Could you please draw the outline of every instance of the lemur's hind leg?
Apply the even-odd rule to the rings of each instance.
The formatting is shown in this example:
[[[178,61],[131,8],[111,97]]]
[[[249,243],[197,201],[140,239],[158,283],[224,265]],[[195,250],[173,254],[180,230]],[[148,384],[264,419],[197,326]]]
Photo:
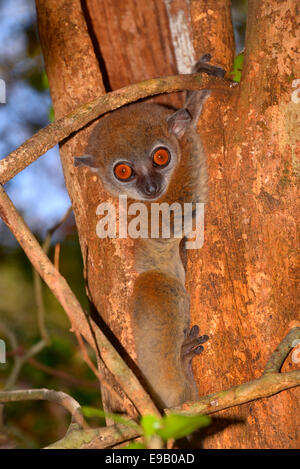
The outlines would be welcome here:
[[[191,394],[190,399],[195,401],[198,397],[198,392],[193,375],[192,368],[192,359],[196,356],[200,354],[204,349],[202,345],[204,343],[210,338],[206,335],[199,336],[199,328],[196,324],[190,329],[184,329],[184,341],[181,348],[181,356],[183,371],[185,375],[187,380],[190,384]]]

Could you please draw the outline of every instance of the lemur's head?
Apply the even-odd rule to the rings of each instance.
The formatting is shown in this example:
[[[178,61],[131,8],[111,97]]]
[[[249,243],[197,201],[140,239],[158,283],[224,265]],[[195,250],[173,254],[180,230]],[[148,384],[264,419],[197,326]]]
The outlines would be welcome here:
[[[173,174],[181,159],[181,150],[179,141],[187,129],[193,122],[193,118],[187,109],[181,109],[175,112],[162,105],[148,103],[138,103],[123,107],[105,116],[95,127],[89,140],[86,151],[86,155],[79,157],[75,157],[74,166],[87,166],[99,175],[105,188],[114,195],[125,194],[131,199],[152,201],[161,198],[166,192]]]

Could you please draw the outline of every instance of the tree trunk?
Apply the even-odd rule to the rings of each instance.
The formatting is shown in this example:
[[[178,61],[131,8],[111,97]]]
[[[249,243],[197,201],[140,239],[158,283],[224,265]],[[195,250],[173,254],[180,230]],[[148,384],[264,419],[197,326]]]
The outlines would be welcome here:
[[[299,52],[297,48],[296,1],[275,1],[271,3],[252,0],[249,4],[246,39],[246,52],[242,80],[238,89],[229,100],[218,101],[217,96],[209,102],[199,128],[207,155],[209,178],[209,203],[206,210],[205,241],[201,251],[188,251],[187,286],[191,295],[192,321],[201,325],[201,331],[210,335],[210,344],[194,365],[201,396],[258,377],[272,351],[299,317],[296,291],[297,261],[296,216],[298,206],[296,179],[299,174],[299,140],[297,149],[297,115],[300,106],[291,100],[293,78],[300,77]],[[299,388],[270,398],[219,413],[218,417],[232,420],[232,425],[205,440],[205,447],[224,448],[293,448],[299,447]],[[226,421],[220,421],[210,429],[212,433],[226,425]],[[213,36],[209,50],[218,50]],[[289,370],[295,366],[290,359],[284,367]],[[194,31],[198,33],[197,20],[193,17]],[[200,7],[208,2],[194,2]],[[218,10],[210,15],[218,14]]]
[[[101,77],[101,71],[106,85],[110,88],[109,82],[120,87],[129,83],[159,75],[159,66],[162,74],[168,75],[177,73],[167,20],[167,15],[162,2],[158,2],[153,12],[151,7],[140,4],[139,15],[133,15],[129,7],[124,20],[124,2],[97,2],[91,2],[91,13],[87,8],[87,4],[78,0],[60,0],[53,2],[46,0],[36,0],[39,31],[56,119],[80,105],[91,100],[105,92]],[[85,170],[75,170],[72,158],[83,154],[93,125],[91,125],[63,143],[60,147],[60,151],[67,188],[72,202],[83,256],[85,281],[92,309],[98,313],[124,347],[120,352],[129,361],[127,354],[135,358],[129,314],[129,303],[134,281],[132,242],[130,239],[99,239],[96,234],[97,215],[96,208],[103,201],[116,202],[103,190],[99,178]],[[146,42],[140,22],[140,18],[144,18],[151,33],[151,59],[140,73],[141,51],[134,51],[141,44],[141,40],[129,41],[125,52],[120,46],[117,34],[107,40],[111,47],[111,57],[121,54],[107,77],[107,66],[103,61],[103,56],[108,57],[104,44],[103,53],[99,47],[94,30],[94,23],[101,32],[108,34],[111,29],[100,22],[106,19],[100,16],[104,7],[109,10],[108,16],[113,14],[113,5],[117,16],[112,16],[109,23],[112,29],[117,20],[123,24],[124,41],[127,41],[128,28],[134,28]],[[112,411],[122,410],[105,389],[101,389],[105,409]],[[128,70],[132,55],[136,55],[136,61],[127,80],[121,81],[122,73]],[[180,97],[173,97],[170,102],[179,105],[182,101]],[[161,31],[161,21],[166,27]],[[149,9],[153,14],[149,19]],[[94,22],[90,19],[94,12]],[[167,101],[165,97],[159,101]],[[109,337],[114,342],[114,336]]]
[[[245,64],[242,82],[229,98],[216,93],[207,103],[199,128],[207,154],[210,185],[210,201],[206,211],[205,243],[201,251],[188,251],[187,286],[191,296],[192,322],[200,325],[202,332],[210,335],[210,342],[201,357],[195,360],[195,371],[201,395],[247,381],[260,374],[270,354],[296,317],[296,179],[297,168],[296,115],[299,105],[291,101],[292,80],[300,76],[296,39],[296,0],[265,2],[249,1]],[[37,0],[39,30],[56,118],[105,92],[101,77],[101,71],[106,90],[155,76],[176,73],[176,64],[179,71],[187,73],[190,66],[185,51],[197,58],[210,51],[214,63],[230,69],[234,51],[229,1],[171,0],[147,2],[123,2],[119,0],[56,0]],[[83,154],[92,124],[64,142],[60,148],[66,183],[73,205],[84,262],[88,296],[95,308],[131,356],[135,356],[128,311],[134,279],[132,245],[131,239],[114,239],[100,240],[96,235],[96,208],[101,201],[111,200],[100,185],[99,180],[87,171],[73,169],[73,156]],[[217,414],[227,419],[219,424],[224,431],[205,439],[205,447],[236,448],[293,448],[297,446],[296,389],[271,398]],[[117,409],[109,396],[103,395],[106,408]],[[179,105],[181,101],[180,95],[168,102]],[[228,419],[244,420],[228,427]],[[192,28],[194,32],[194,53],[191,37]],[[293,368],[290,361],[285,367]]]

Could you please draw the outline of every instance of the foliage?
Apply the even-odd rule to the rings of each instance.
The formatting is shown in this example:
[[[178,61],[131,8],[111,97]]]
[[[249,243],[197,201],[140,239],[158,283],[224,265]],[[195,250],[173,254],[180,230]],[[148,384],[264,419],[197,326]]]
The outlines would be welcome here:
[[[238,82],[240,82],[241,78],[243,65],[244,59],[244,53],[241,53],[236,56],[234,60],[233,67],[231,74],[233,81]]]
[[[162,440],[166,442],[170,439],[174,439],[176,440],[188,436],[200,428],[207,427],[210,423],[210,418],[203,415],[195,415],[169,414],[157,419],[157,416],[145,416],[141,418],[141,423],[146,439],[156,435],[162,438]]]
[[[202,415],[187,415],[171,413],[160,418],[154,415],[146,415],[141,417],[140,422],[140,429],[142,436],[143,442],[132,442],[124,449],[147,449],[151,441],[155,437],[157,437],[165,443],[169,440],[177,440],[192,434],[193,432],[210,424],[211,420],[208,416]],[[107,417],[116,422],[129,426],[136,426],[129,420],[124,418],[117,414],[106,413],[99,409],[83,405],[82,410],[85,417]]]

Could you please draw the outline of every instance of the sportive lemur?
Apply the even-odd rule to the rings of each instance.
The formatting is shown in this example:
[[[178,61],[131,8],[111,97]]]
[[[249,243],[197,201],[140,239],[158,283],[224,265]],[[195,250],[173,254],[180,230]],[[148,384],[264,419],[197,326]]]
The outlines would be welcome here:
[[[149,205],[154,202],[159,203],[193,203],[206,201],[207,183],[205,156],[197,130],[197,124],[203,104],[209,93],[209,89],[189,93],[184,108],[175,111],[162,105],[151,103],[136,103],[121,108],[103,117],[95,127],[88,142],[85,156],[75,158],[74,166],[87,166],[98,174],[106,190],[114,196],[127,195],[129,201],[141,201]],[[131,317],[137,357],[137,363],[156,402],[162,407],[171,407],[188,400],[194,400],[198,398],[197,388],[193,377],[191,365],[192,358],[203,350],[202,344],[209,338],[205,335],[199,336],[199,329],[197,325],[189,329],[189,299],[185,287],[185,273],[180,254],[180,239],[174,237],[172,232],[169,238],[139,238],[134,240],[136,269],[139,274],[135,283],[132,298]],[[217,76],[224,76],[224,70],[206,63],[210,58],[206,56],[196,64],[196,71],[208,73]]]

